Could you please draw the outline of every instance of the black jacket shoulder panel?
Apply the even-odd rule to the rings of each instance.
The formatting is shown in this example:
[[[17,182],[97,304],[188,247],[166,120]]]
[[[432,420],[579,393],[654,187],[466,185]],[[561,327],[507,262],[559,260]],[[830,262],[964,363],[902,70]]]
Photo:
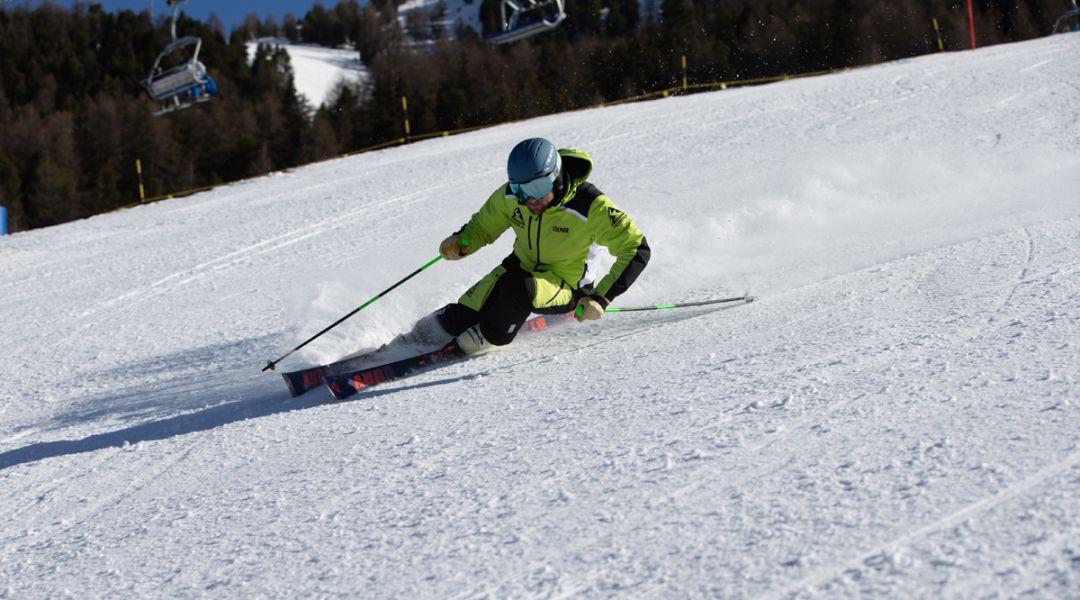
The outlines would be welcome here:
[[[578,186],[574,196],[565,205],[565,207],[585,216],[589,215],[589,211],[592,203],[595,199],[603,194],[596,186],[588,182],[585,182]]]

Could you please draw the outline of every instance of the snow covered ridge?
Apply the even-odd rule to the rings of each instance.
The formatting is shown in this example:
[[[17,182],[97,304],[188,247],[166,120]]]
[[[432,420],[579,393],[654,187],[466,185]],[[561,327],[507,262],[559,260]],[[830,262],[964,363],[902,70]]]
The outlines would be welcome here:
[[[367,68],[363,66],[358,51],[345,49],[333,49],[311,44],[296,44],[285,39],[273,38],[262,38],[247,43],[249,61],[254,59],[258,45],[263,44],[284,48],[288,52],[294,75],[294,82],[298,92],[306,98],[310,107],[315,110],[325,102],[338,84],[343,81],[350,84],[360,84],[368,78]]]
[[[0,515],[0,597],[114,596],[617,597],[1076,597],[1080,588],[1080,174],[1080,36],[1070,35],[920,58],[836,75],[550,116],[308,166],[192,196],[0,238]],[[590,152],[597,163],[591,180],[632,216],[648,237],[654,258],[620,305],[656,304],[753,291],[759,300],[736,309],[606,315],[600,322],[537,333],[499,351],[374,388],[350,403],[289,396],[279,377],[261,366],[436,255],[438,241],[459,227],[503,180],[506,154],[516,141],[536,134]],[[456,297],[510,251],[507,240],[463,261],[438,264],[291,358],[282,368],[324,361],[386,341],[421,315]]]

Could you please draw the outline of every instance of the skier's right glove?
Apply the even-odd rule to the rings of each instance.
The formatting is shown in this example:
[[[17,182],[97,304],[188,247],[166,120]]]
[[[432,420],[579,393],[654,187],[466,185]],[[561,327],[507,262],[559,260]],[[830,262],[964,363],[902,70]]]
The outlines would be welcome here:
[[[453,234],[441,242],[439,249],[440,254],[444,259],[449,261],[462,259],[467,253],[467,245],[458,234]]]
[[[603,300],[603,296],[594,295],[590,296],[585,296],[579,299],[574,314],[578,322],[582,322],[586,320],[598,320],[604,315],[606,300],[603,305],[599,300]]]

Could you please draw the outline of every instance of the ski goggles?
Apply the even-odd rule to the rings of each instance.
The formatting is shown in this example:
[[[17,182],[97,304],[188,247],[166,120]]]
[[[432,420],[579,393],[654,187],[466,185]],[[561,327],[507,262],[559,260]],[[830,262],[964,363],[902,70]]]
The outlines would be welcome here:
[[[523,183],[510,183],[510,189],[520,203],[524,204],[530,199],[534,198],[538,199],[544,197],[553,190],[554,184],[559,172],[557,170]]]

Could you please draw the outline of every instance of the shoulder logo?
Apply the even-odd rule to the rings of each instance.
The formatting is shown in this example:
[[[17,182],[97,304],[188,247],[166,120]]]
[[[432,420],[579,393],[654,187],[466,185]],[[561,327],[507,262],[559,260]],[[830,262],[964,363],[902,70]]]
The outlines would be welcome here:
[[[626,215],[621,211],[613,207],[608,207],[608,215],[611,222],[612,227],[616,227],[625,219]]]
[[[522,228],[526,227],[524,220],[521,210],[520,206],[517,206],[511,216],[511,222],[515,225]]]

